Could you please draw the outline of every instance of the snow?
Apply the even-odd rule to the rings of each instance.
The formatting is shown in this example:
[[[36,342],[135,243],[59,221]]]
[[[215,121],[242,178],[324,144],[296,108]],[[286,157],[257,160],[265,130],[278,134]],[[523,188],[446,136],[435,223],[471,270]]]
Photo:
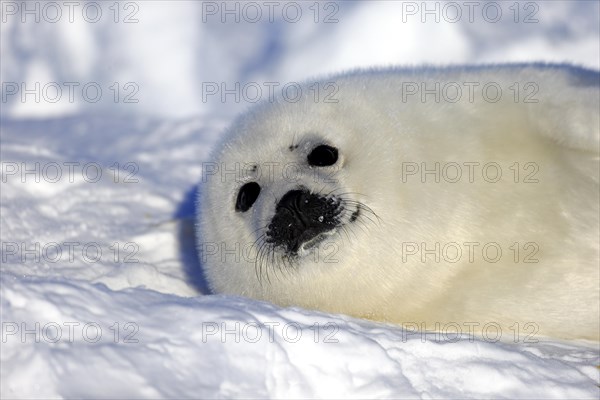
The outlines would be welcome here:
[[[132,288],[114,291],[104,285],[61,278],[24,278],[6,272],[2,278],[5,321],[20,321],[6,330],[14,331],[3,346],[3,361],[10,364],[2,370],[3,398],[18,397],[186,398],[241,397],[346,398],[447,398],[488,397],[519,398],[594,398],[597,388],[594,383],[598,358],[593,349],[580,344],[552,342],[517,346],[465,339],[459,342],[431,338],[424,341],[416,334],[409,335],[395,327],[299,309],[283,309],[267,304],[240,298],[217,296],[182,297],[140,288]],[[23,323],[30,332],[23,336]]]
[[[464,18],[456,23],[403,15],[403,2],[347,2],[338,4],[337,23],[315,23],[309,1],[301,4],[304,18],[292,24],[276,13],[273,21],[221,23],[220,16],[205,15],[200,2],[137,1],[136,24],[113,23],[112,2],[102,3],[104,19],[89,24],[77,12],[69,23],[66,8],[59,23],[25,21],[8,13],[7,4],[21,4],[3,1],[0,34],[2,90],[0,137],[1,322],[2,326],[0,389],[1,398],[238,398],[598,398],[600,351],[598,343],[537,338],[538,342],[506,340],[500,342],[453,335],[425,335],[394,326],[295,308],[284,308],[247,299],[208,294],[194,247],[193,200],[202,165],[224,128],[251,102],[202,95],[202,83],[239,83],[292,82],[349,68],[385,64],[462,63],[542,60],[571,62],[600,69],[599,8],[598,2],[520,2],[521,20],[529,3],[538,5],[537,23],[514,23],[509,2],[500,3],[506,18],[492,24],[476,13],[473,23]],[[30,89],[55,81],[64,91],[54,104],[45,97],[10,95],[9,82]],[[97,103],[84,100],[81,88],[91,82],[102,88],[103,95]],[[120,21],[135,8],[120,2]],[[70,102],[66,81],[79,83]],[[319,19],[336,9],[321,4]],[[136,89],[137,104],[123,102]],[[118,102],[114,101],[113,83],[119,82]],[[514,332],[505,332],[503,339],[511,339]]]

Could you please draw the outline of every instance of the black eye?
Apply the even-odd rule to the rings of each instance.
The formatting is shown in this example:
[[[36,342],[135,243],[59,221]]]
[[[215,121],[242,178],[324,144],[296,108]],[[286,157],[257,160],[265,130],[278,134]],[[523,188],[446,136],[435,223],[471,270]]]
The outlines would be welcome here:
[[[336,148],[326,145],[320,145],[315,147],[307,157],[309,165],[314,166],[322,167],[323,166],[329,166],[333,165],[337,162],[338,158],[338,151]]]
[[[250,209],[257,199],[260,193],[261,189],[259,184],[255,182],[250,182],[242,186],[238,194],[236,203],[235,207],[236,211],[245,212]]]

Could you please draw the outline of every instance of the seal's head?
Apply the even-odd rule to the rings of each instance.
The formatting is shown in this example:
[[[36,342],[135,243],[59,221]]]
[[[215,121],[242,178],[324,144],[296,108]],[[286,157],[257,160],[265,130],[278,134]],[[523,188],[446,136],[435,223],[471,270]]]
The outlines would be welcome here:
[[[371,254],[382,251],[380,241],[374,234],[380,226],[377,202],[383,191],[372,187],[374,181],[391,179],[387,164],[373,167],[373,161],[378,157],[390,158],[392,154],[384,136],[376,137],[369,133],[378,128],[376,111],[361,100],[318,103],[308,93],[299,102],[278,101],[258,107],[235,122],[211,162],[203,164],[203,181],[200,186],[199,209],[199,250],[202,264],[212,289],[217,292],[244,295],[289,304],[306,304],[294,295],[305,289],[305,294],[314,290],[314,280],[326,285],[328,274],[338,273],[346,276],[356,266],[372,261]],[[339,290],[339,279],[331,277],[331,284]]]

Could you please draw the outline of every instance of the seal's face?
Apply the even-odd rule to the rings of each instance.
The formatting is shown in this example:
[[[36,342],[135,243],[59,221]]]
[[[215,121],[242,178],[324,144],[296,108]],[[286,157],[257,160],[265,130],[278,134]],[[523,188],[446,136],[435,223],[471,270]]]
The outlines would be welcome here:
[[[304,180],[297,176],[293,178],[289,172],[280,177],[281,182],[270,182],[264,179],[257,179],[241,184],[235,200],[235,212],[250,224],[252,219],[265,214],[268,223],[254,231],[256,238],[252,247],[256,254],[255,265],[256,269],[268,273],[268,269],[262,264],[269,263],[277,265],[280,260],[285,266],[301,264],[317,247],[328,239],[335,241],[335,236],[349,224],[355,223],[360,215],[362,206],[367,211],[367,206],[351,199],[336,189],[326,190],[321,181],[321,190],[314,190],[316,179],[306,179],[308,175],[314,178],[316,174],[306,173],[325,169],[329,171],[329,175],[334,175],[340,159],[340,153],[337,147],[329,144],[316,144],[306,152],[305,161],[296,165],[289,163],[282,168],[295,167],[299,172],[304,170]],[[258,201],[262,196],[266,196],[263,186],[272,192],[274,202]],[[293,145],[288,148],[290,152],[298,151],[299,145]],[[287,189],[284,181],[296,183]],[[254,172],[259,168],[251,167]]]
[[[331,194],[327,195],[313,193],[307,187],[300,186],[293,188],[283,195],[276,204],[274,214],[266,228],[265,242],[275,250],[281,251],[290,259],[297,257],[300,252],[304,252],[318,244],[325,238],[333,233],[342,223],[342,215],[345,209],[343,200]],[[315,147],[307,156],[307,165],[311,167],[329,167],[335,165],[338,160],[338,148],[323,144]],[[235,208],[237,212],[248,212],[252,207],[260,195],[261,189],[260,184],[256,182],[250,182],[243,185],[238,192]],[[352,221],[356,220],[356,214]]]
[[[390,157],[393,148],[387,139],[369,134],[384,129],[376,109],[349,101],[337,103],[316,104],[312,102],[279,103],[256,109],[254,113],[245,115],[232,125],[228,136],[213,157],[214,163],[205,163],[198,207],[199,251],[202,264],[213,290],[267,299],[273,298],[275,292],[291,295],[290,287],[299,292],[303,286],[323,272],[347,274],[348,267],[363,257],[372,263],[372,254],[380,252],[376,232],[380,232],[380,219],[375,213],[382,213],[383,191],[372,189],[374,181],[381,180],[383,189],[391,179],[388,164],[373,165],[371,156]]]

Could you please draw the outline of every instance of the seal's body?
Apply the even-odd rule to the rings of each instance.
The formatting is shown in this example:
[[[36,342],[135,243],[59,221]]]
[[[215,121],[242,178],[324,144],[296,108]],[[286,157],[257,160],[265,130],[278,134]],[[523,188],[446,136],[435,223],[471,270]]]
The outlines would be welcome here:
[[[516,331],[556,337],[599,339],[599,196],[600,80],[598,72],[561,65],[529,65],[375,70],[353,72],[316,82],[329,96],[315,97],[315,82],[307,83],[298,102],[283,98],[261,104],[237,120],[215,155],[215,162],[205,164],[198,205],[198,238],[201,261],[213,291],[262,299],[286,306],[293,305],[431,329],[453,323],[476,332],[486,326],[501,327],[504,337],[512,340]]]

